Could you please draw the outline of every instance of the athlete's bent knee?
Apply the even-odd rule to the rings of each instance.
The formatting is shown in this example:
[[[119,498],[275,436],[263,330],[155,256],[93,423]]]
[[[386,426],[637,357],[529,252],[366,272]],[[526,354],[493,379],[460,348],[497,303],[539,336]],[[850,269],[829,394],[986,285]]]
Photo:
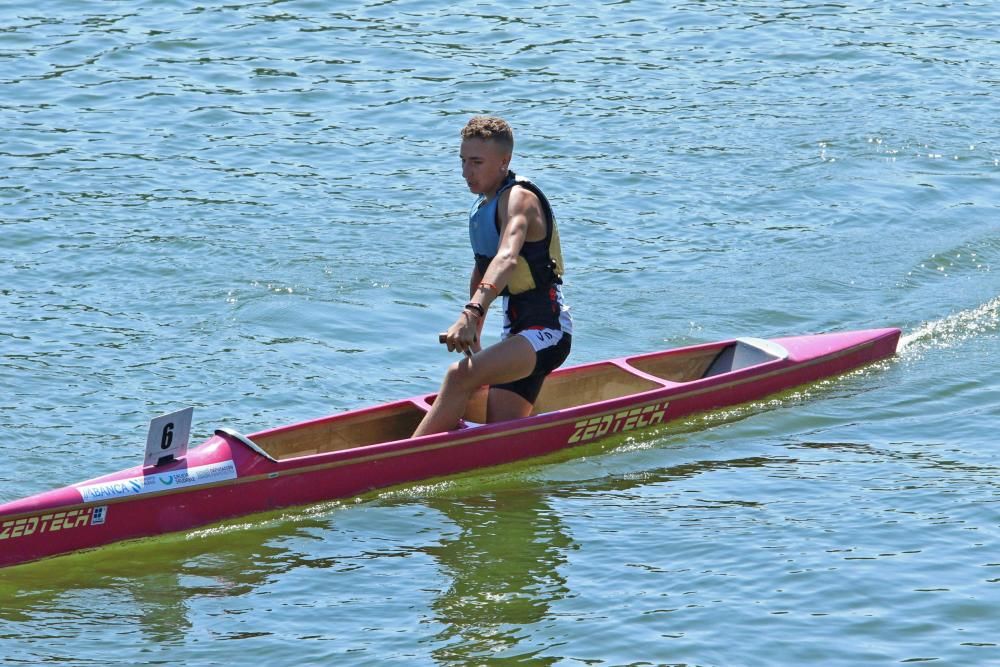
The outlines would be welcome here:
[[[472,386],[471,377],[471,372],[467,365],[460,361],[452,363],[447,369],[445,377],[445,383],[456,388],[468,388]]]

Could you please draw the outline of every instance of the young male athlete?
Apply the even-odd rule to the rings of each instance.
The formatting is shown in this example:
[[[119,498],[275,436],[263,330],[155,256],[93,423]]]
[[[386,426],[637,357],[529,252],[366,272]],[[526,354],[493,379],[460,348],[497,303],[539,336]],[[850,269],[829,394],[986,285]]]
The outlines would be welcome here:
[[[469,229],[475,260],[470,281],[470,300],[441,339],[450,351],[462,351],[466,356],[448,368],[436,400],[414,433],[414,437],[454,429],[463,416],[474,422],[496,422],[530,415],[545,377],[565,361],[571,346],[572,322],[561,293],[562,258],[554,215],[543,192],[529,181],[516,176],[509,168],[514,143],[512,129],[503,118],[476,116],[463,128],[460,155],[465,179],[471,192],[480,195],[470,214]],[[480,348],[479,337],[487,311],[498,296],[502,298],[504,318],[502,340],[486,349]]]

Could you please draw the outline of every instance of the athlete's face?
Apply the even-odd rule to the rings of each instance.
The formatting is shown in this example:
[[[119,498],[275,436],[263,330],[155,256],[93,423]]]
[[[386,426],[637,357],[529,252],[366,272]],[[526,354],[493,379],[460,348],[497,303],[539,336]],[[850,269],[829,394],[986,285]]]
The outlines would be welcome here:
[[[499,188],[506,176],[511,155],[505,152],[496,142],[475,138],[470,138],[462,141],[460,152],[464,178],[471,192],[490,196]]]

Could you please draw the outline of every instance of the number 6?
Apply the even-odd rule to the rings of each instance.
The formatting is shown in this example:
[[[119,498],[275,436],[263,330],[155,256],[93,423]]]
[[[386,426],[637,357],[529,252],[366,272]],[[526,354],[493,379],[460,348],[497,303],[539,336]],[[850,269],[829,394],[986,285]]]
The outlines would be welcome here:
[[[167,449],[171,446],[173,438],[173,433],[174,423],[169,423],[164,426],[162,434],[161,445],[160,444],[161,449]]]

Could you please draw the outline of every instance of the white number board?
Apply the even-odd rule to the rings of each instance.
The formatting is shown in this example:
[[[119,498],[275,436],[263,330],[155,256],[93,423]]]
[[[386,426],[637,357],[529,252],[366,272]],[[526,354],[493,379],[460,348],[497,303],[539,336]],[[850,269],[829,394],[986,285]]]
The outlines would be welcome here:
[[[165,458],[181,459],[185,456],[188,448],[193,411],[193,407],[189,407],[179,411],[161,416],[151,420],[147,441],[144,466],[154,466]]]

